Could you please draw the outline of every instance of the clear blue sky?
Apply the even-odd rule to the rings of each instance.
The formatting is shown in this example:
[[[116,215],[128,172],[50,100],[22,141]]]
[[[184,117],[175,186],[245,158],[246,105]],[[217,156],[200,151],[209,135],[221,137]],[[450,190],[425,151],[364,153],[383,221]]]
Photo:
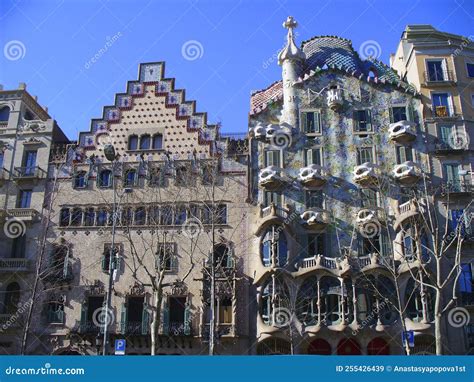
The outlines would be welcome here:
[[[49,111],[70,138],[77,139],[77,132],[89,129],[90,119],[100,117],[104,105],[113,104],[115,93],[124,91],[127,80],[136,79],[139,62],[166,61],[166,77],[176,77],[176,87],[186,89],[186,99],[196,99],[198,111],[207,112],[211,123],[220,121],[224,132],[246,132],[250,91],[263,88],[281,77],[280,68],[272,58],[283,45],[285,34],[282,23],[288,15],[293,15],[299,23],[297,43],[317,35],[338,35],[351,39],[356,50],[366,41],[375,40],[381,47],[380,59],[387,63],[389,54],[395,50],[405,24],[428,23],[441,30],[468,36],[473,34],[474,1],[470,0],[373,0],[363,1],[311,0],[307,1],[287,0],[180,1],[176,0],[144,1],[73,1],[53,0],[41,1],[1,0],[0,8],[0,82],[7,89],[16,88],[19,82],[26,82],[30,93],[38,96],[41,104],[49,107]],[[203,48],[192,60],[186,60],[182,53],[183,44],[196,40]],[[108,41],[111,46],[95,63],[88,62]],[[15,51],[10,41],[20,41],[20,51]]]

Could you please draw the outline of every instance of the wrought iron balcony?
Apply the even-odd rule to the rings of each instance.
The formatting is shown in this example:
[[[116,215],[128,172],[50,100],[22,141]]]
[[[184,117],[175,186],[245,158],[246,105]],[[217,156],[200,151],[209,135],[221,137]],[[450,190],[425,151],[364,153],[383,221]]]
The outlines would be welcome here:
[[[181,322],[170,322],[168,323],[163,325],[163,329],[162,331],[164,335],[173,336],[191,336],[191,326],[189,323]]]
[[[120,330],[121,334],[129,335],[133,335],[137,336],[146,335],[149,333],[149,324],[142,321],[128,321],[126,322],[121,322],[120,325]]]
[[[0,260],[0,272],[24,272],[29,270],[29,260],[24,258],[3,258],[1,259]]]
[[[451,181],[446,183],[442,185],[442,194],[459,194],[470,193],[474,192],[474,187],[472,183],[469,179],[460,179],[456,181]]]
[[[455,79],[452,71],[448,70],[444,70],[440,71],[425,71],[424,73],[424,77],[425,85],[429,85],[432,86],[438,84],[454,83]]]
[[[26,167],[15,167],[14,170],[13,175],[13,179],[18,181],[21,180],[35,180],[42,179],[46,177],[46,171],[45,171],[38,166],[28,166]]]
[[[454,111],[452,107],[446,106],[433,106],[432,110],[432,114],[433,118],[454,118],[457,116]]]
[[[434,150],[436,155],[447,155],[451,153],[461,152],[467,149],[467,145],[456,145],[452,143],[448,142],[437,142],[439,143],[435,143],[435,148]]]

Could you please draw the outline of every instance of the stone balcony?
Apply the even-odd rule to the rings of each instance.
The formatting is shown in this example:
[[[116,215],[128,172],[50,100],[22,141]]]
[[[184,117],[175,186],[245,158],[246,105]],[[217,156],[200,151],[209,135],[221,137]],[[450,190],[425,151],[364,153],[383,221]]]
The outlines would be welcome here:
[[[309,188],[318,188],[323,186],[327,181],[327,175],[321,166],[313,164],[309,166],[304,167],[299,170],[298,179],[303,186]]]
[[[25,272],[29,270],[29,260],[24,258],[0,258],[0,272]]]
[[[377,168],[375,164],[367,162],[357,166],[356,165],[353,171],[353,179],[355,183],[363,187],[371,186],[377,184],[378,180]]]
[[[394,229],[396,230],[407,220],[411,218],[415,218],[423,213],[425,203],[424,199],[417,200],[415,199],[410,199],[409,201],[399,204],[395,210],[395,214]]]
[[[266,141],[272,144],[276,144],[278,146],[284,146],[280,143],[286,143],[285,147],[291,145],[291,141],[292,131],[291,126],[284,123],[279,125],[277,124],[269,124],[265,126],[259,123],[251,130],[255,139],[261,141]]]
[[[416,124],[414,122],[406,121],[401,121],[389,124],[389,136],[391,141],[403,144],[411,142],[415,140],[417,134],[415,128]]]
[[[421,170],[419,166],[415,163],[411,161],[406,161],[405,163],[399,164],[395,166],[392,172],[395,179],[403,185],[408,186],[415,184],[420,179],[421,175]]]
[[[300,215],[304,228],[311,231],[321,231],[325,229],[330,222],[330,215],[329,211],[319,208],[313,208],[308,210],[307,210]]]
[[[16,208],[12,209],[8,209],[6,215],[10,217],[11,218],[13,218],[27,222],[33,221],[39,216],[39,212],[35,209],[29,208]]]
[[[369,223],[374,222],[379,223],[386,220],[386,217],[384,212],[383,209],[376,207],[372,207],[370,208],[363,208],[358,211],[356,217],[356,222],[357,224],[362,226]]]
[[[282,170],[276,166],[270,166],[260,170],[259,174],[258,179],[259,186],[267,190],[274,190],[280,188],[284,184],[284,180],[281,174]]]

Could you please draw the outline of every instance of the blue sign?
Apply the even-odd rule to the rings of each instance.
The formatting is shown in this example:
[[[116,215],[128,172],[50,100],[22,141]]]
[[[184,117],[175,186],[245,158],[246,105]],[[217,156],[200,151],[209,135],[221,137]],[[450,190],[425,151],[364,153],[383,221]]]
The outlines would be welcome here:
[[[126,344],[126,340],[124,339],[118,339],[116,340],[115,341],[115,355],[125,355]]]
[[[408,345],[413,348],[415,346],[414,343],[414,331],[405,331],[407,332],[402,332],[402,342],[404,347],[406,344],[407,339],[408,341]]]

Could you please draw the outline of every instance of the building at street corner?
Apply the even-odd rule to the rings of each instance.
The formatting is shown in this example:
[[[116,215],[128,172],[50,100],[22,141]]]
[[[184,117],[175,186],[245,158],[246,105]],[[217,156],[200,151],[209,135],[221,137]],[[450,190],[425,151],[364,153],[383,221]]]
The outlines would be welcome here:
[[[439,31],[429,25],[408,25],[402,34],[396,53],[391,56],[391,66],[407,81],[414,85],[422,97],[424,121],[434,183],[447,185],[450,192],[450,199],[443,192],[436,200],[437,208],[442,212],[449,203],[451,222],[462,216],[466,221],[466,225],[470,226],[474,210],[472,205],[473,195],[473,179],[474,105],[474,49],[473,36],[465,37]],[[470,312],[470,321],[465,327],[466,336],[458,340],[472,352],[474,348],[474,337],[473,260],[474,256],[472,236],[465,239],[462,250],[462,272],[459,283],[459,303]]]
[[[361,59],[348,40],[334,36],[314,37],[297,46],[292,35],[297,22],[290,16],[283,25],[288,29],[287,44],[278,56],[278,63],[282,68],[282,78],[265,89],[252,94],[249,129],[251,200],[260,207],[250,230],[255,234],[249,264],[255,275],[256,321],[254,327],[257,354],[403,354],[401,332],[408,331],[415,333],[414,354],[435,354],[433,293],[426,287],[432,245],[421,222],[426,215],[422,207],[425,194],[415,197],[433,174],[432,159],[426,141],[430,125],[423,122],[425,111],[420,90],[399,77],[394,70],[374,58]],[[443,344],[447,353],[464,354],[466,350],[462,329],[444,324],[448,340]]]
[[[467,354],[473,347],[472,233],[469,210],[472,197],[473,45],[469,39],[437,31],[428,25],[407,26],[390,67],[375,58],[361,58],[348,39],[335,36],[316,36],[298,45],[295,40],[296,21],[290,16],[284,23],[288,40],[277,56],[283,76],[268,87],[251,94],[248,133],[224,134],[206,118],[165,73],[164,62],[142,63],[137,75],[91,125],[71,141],[24,87],[0,91],[0,347],[1,354],[35,354],[80,355],[113,354],[115,340],[126,340],[125,355],[288,354],[348,355],[429,354]],[[454,269],[462,269],[458,278],[447,283],[438,294],[430,287],[437,270],[444,277]],[[452,300],[441,315],[435,315],[437,299],[443,307]],[[440,327],[443,334],[441,344],[435,340]],[[442,252],[440,270],[434,256]]]

